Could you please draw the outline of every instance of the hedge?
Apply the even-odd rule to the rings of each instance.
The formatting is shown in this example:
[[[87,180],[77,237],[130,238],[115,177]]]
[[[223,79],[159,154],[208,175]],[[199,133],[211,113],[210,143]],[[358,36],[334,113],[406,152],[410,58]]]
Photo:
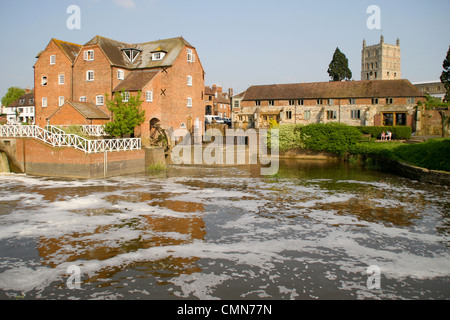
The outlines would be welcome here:
[[[370,134],[372,137],[377,138],[381,137],[382,131],[386,132],[387,130],[391,131],[393,135],[392,139],[399,139],[406,140],[410,138],[411,136],[412,131],[411,127],[407,126],[358,126],[356,127],[361,133],[366,134]]]

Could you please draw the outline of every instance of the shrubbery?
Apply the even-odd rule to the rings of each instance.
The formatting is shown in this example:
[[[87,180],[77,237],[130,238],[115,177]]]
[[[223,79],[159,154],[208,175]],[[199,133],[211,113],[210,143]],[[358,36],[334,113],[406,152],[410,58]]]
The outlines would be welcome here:
[[[361,132],[355,127],[340,123],[333,122],[325,124],[319,123],[315,124],[303,125],[286,124],[282,125],[273,125],[270,127],[279,129],[279,149],[281,152],[296,148],[309,149],[315,151],[327,151],[343,157],[350,149],[350,147],[358,143],[361,137]],[[270,131],[269,133],[269,143],[270,141]]]
[[[317,123],[299,127],[301,134],[304,139],[305,147],[315,151],[327,151],[343,157],[350,149],[350,147],[358,143],[361,137],[361,132],[355,127],[340,123],[333,122],[328,124]]]

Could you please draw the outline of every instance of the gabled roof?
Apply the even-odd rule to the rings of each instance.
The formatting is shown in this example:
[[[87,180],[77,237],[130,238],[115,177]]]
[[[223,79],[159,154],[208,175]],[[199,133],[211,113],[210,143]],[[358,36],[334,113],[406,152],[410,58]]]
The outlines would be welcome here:
[[[163,67],[172,65],[178,56],[184,46],[192,47],[184,38],[180,37],[155,41],[135,44],[126,43],[110,39],[98,35],[85,44],[85,46],[94,45],[98,45],[106,55],[112,65],[131,69]],[[123,52],[124,49],[133,49],[133,48],[141,51],[138,57],[131,63]],[[152,61],[152,52],[157,52],[162,51],[167,52],[167,53],[162,60]]]
[[[112,91],[116,92],[124,90],[125,91],[138,91],[143,89],[162,69],[154,69],[150,70],[141,71],[139,70],[133,71]]]
[[[382,80],[360,81],[344,81],[340,82],[336,81],[328,82],[304,83],[288,84],[261,85],[249,87],[245,92],[243,100],[269,100],[310,99],[369,98],[398,97],[423,97],[423,94],[406,79],[398,80]]]
[[[89,119],[105,119],[107,120],[111,118],[104,112],[95,105],[92,103],[88,102],[84,102],[66,101],[64,105],[57,109],[49,118],[50,118],[62,108],[67,104],[71,106],[81,114],[84,118]]]

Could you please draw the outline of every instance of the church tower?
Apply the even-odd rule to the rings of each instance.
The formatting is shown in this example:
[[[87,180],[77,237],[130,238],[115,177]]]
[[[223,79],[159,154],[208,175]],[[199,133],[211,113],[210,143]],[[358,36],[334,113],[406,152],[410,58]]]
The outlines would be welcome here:
[[[397,38],[396,45],[392,45],[384,43],[384,38],[381,34],[380,43],[375,45],[366,46],[365,38],[363,41],[361,75],[361,80],[384,80],[401,79],[401,63],[400,42]]]

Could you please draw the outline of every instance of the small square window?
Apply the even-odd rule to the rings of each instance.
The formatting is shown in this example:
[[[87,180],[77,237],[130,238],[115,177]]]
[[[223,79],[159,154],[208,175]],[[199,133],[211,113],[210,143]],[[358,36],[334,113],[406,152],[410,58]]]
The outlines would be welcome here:
[[[65,76],[64,74],[60,74],[58,78],[58,81],[59,85],[64,85],[65,81]]]
[[[127,102],[129,101],[130,93],[126,91],[127,92],[123,92],[122,96],[122,100],[123,102]]]
[[[86,96],[81,96],[80,98],[80,102],[86,102],[87,100]]]
[[[43,76],[41,80],[41,85],[43,86],[47,86],[48,80],[47,81],[47,76]]]
[[[42,107],[47,107],[47,99],[48,98],[44,97],[42,99]]]
[[[87,50],[85,51],[84,52],[84,60],[89,61],[93,61],[94,59],[94,50]]]
[[[192,107],[192,98],[187,98],[187,107]]]
[[[192,80],[192,76],[187,76],[187,84],[188,86],[192,86],[193,85]]]
[[[64,96],[60,96],[59,99],[59,106],[65,105],[64,104]]]
[[[51,55],[50,58],[50,65],[55,65],[56,63],[56,55]]]

